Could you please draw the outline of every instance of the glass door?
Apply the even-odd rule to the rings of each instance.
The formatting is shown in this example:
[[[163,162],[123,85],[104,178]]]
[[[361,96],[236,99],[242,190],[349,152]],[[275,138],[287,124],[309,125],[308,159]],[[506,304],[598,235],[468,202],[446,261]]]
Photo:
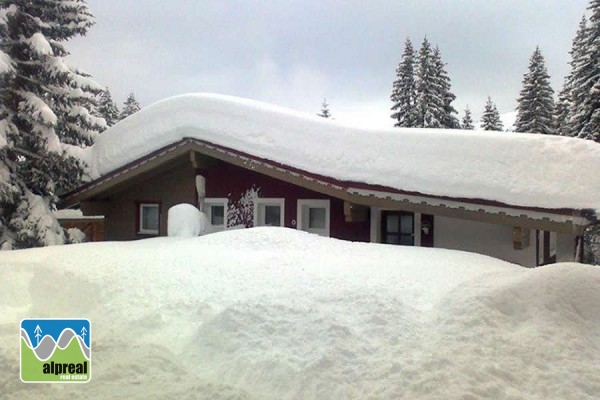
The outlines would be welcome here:
[[[390,244],[407,245],[414,246],[414,213],[395,211],[382,211],[382,217],[381,221],[382,227],[382,243]]]

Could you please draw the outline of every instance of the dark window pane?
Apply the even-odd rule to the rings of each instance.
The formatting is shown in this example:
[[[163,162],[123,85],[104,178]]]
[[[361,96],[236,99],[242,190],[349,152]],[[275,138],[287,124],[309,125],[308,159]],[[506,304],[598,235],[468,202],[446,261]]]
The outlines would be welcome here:
[[[326,209],[321,207],[317,208],[312,208],[312,206],[309,210],[309,229],[326,229]]]
[[[400,244],[403,245],[410,245],[410,246],[414,245],[413,235],[402,235],[400,238]]]
[[[388,234],[387,236],[386,234],[386,239],[385,243],[390,244],[399,244],[399,236],[394,234]]]
[[[268,205],[264,206],[265,213],[264,211],[265,218],[265,225],[274,226],[280,226],[281,220],[281,207],[278,205]]]
[[[386,231],[389,232],[393,232],[395,233],[399,231],[399,219],[398,215],[391,214],[393,215],[387,215],[386,218]]]
[[[401,215],[401,228],[400,232],[404,234],[412,234],[413,232],[413,216],[411,215]]]
[[[142,206],[142,227],[141,225],[142,230],[157,231],[159,223],[159,211],[158,206]]]
[[[211,224],[214,225],[224,225],[224,206],[217,206],[213,205],[212,207],[211,205]]]

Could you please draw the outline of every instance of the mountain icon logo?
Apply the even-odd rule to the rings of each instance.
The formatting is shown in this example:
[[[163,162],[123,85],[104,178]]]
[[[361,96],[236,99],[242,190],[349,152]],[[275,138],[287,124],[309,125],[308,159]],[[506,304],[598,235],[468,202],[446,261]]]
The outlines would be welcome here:
[[[21,363],[20,376],[22,381],[26,383],[85,383],[91,380],[91,322],[87,319],[22,319],[20,327],[20,341]]]

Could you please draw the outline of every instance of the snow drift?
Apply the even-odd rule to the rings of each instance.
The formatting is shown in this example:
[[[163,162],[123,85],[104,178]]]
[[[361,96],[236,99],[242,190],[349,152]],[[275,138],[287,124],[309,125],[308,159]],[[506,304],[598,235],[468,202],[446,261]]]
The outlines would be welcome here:
[[[485,256],[453,251],[337,241],[285,228],[257,228],[219,233],[196,238],[162,238],[133,242],[95,243],[0,253],[0,388],[3,399],[171,398],[184,399],[418,399],[594,399],[600,392],[600,269],[578,264],[560,264],[529,270]],[[32,385],[19,382],[19,322],[23,317],[90,317],[92,324],[92,381],[84,385]]]
[[[86,156],[93,178],[98,177],[138,159],[153,151],[186,138],[195,138],[314,173],[345,181],[353,181],[386,186],[407,191],[433,195],[493,200],[516,206],[533,206],[547,208],[600,209],[600,173],[600,145],[590,141],[546,135],[497,132],[401,128],[382,130],[359,129],[321,118],[249,100],[210,94],[190,94],[170,98],[156,103],[120,122],[101,135]]]

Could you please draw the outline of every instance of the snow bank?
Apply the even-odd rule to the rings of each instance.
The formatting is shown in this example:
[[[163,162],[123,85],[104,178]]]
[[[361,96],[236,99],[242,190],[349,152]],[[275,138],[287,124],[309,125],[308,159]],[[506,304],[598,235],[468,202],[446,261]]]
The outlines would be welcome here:
[[[207,223],[206,216],[196,207],[190,204],[178,204],[168,209],[168,236],[187,237],[197,237],[206,232]]]
[[[132,242],[95,243],[0,253],[0,362],[5,373],[0,375],[3,399],[123,398],[234,399],[450,399],[593,399],[600,391],[600,269],[571,263],[528,270],[488,257],[463,252],[338,241],[285,228],[256,228],[212,234],[193,239],[163,238]],[[18,324],[22,317],[90,317],[93,329],[93,380],[85,385],[29,385],[19,382]]]
[[[370,130],[353,128],[333,121],[249,100],[211,94],[190,94],[167,99],[150,106],[112,127],[101,135],[91,150],[92,177],[98,177],[137,159],[153,151],[189,136],[308,171],[342,180],[362,182],[433,195],[494,200],[513,205],[551,208],[600,209],[600,173],[600,144],[571,138],[531,134],[425,129],[404,129]]]

